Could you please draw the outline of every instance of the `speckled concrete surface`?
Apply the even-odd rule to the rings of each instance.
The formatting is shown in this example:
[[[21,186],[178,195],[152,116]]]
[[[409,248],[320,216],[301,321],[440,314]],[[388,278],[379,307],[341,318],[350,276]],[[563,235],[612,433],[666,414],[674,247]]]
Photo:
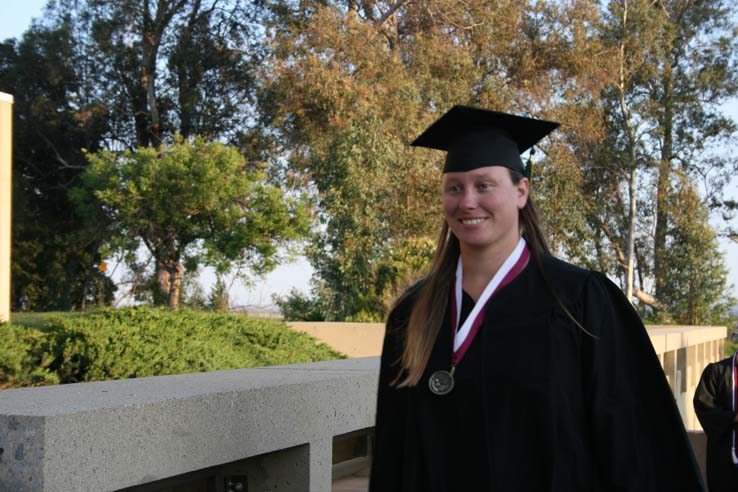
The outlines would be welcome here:
[[[3,432],[13,421],[13,433],[0,432],[4,452],[0,457],[0,483],[4,490],[39,492],[72,491],[77,492],[115,490],[300,445],[309,445],[309,491],[321,492],[330,490],[331,440],[333,436],[373,426],[378,365],[378,357],[286,366],[35,388],[0,391],[0,426]],[[22,443],[24,452],[19,460],[14,453]]]

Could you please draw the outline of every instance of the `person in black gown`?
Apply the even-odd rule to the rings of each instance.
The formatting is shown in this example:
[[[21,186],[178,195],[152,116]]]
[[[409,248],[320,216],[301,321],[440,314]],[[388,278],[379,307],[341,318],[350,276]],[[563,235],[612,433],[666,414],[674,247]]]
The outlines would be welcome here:
[[[528,171],[519,156],[557,127],[556,123],[456,105],[431,126],[412,144],[447,151],[440,192],[445,215],[430,273],[401,296],[389,314],[380,367],[376,421],[369,488],[371,492],[441,492],[474,491],[524,492],[629,491],[703,491],[704,487],[673,396],[641,320],[619,288],[603,275],[576,267],[550,256],[529,192]]]
[[[693,401],[696,414],[707,436],[706,469],[709,492],[734,492],[738,491],[738,423],[738,378],[738,352],[732,356],[716,363],[711,363],[704,369]]]

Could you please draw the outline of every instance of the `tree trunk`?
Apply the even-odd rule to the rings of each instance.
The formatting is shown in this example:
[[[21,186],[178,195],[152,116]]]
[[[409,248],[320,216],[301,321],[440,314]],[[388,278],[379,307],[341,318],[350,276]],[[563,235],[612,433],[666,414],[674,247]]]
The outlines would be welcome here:
[[[142,90],[146,95],[150,126],[148,130],[151,137],[153,137],[153,143],[158,144],[160,140],[161,133],[155,83],[156,79],[156,65],[158,49],[161,36],[160,27],[152,19],[149,10],[149,4],[148,0],[144,0],[143,17],[142,48],[142,59],[140,85]]]
[[[659,298],[664,288],[665,274],[663,270],[664,257],[666,253],[666,241],[668,221],[668,215],[667,202],[670,191],[671,167],[673,136],[672,79],[672,69],[671,60],[667,57],[664,66],[663,84],[662,117],[661,125],[663,142],[658,176],[657,193],[654,251],[654,262],[655,296]]]
[[[168,293],[168,306],[177,310],[180,306],[181,288],[184,270],[181,264],[177,262],[170,271],[170,285]]]
[[[162,304],[166,301],[168,305],[168,295],[171,283],[169,269],[161,262],[157,260],[156,272],[158,289],[159,291],[155,297],[155,304]]]
[[[620,58],[619,63],[619,101],[629,148],[629,169],[630,167],[628,192],[629,198],[629,210],[628,223],[626,267],[626,297],[632,303],[634,288],[635,246],[635,231],[637,204],[636,190],[637,176],[637,139],[636,130],[631,123],[631,113],[626,98],[627,87],[625,69],[626,62],[625,45],[625,36],[628,30],[628,0],[623,1],[622,29],[623,33],[619,49]]]
[[[634,278],[635,242],[635,233],[636,211],[637,207],[636,202],[636,183],[637,173],[634,161],[630,170],[629,191],[629,201],[630,199],[629,210],[628,242],[626,287],[626,295],[629,301],[632,303]]]
[[[697,296],[694,291],[695,289],[694,272],[691,273],[693,274],[689,276],[689,285],[687,295],[687,323],[691,325],[697,324]]]
[[[159,289],[163,298],[169,307],[176,309],[180,307],[181,287],[184,271],[183,266],[177,261],[157,262],[157,281]]]

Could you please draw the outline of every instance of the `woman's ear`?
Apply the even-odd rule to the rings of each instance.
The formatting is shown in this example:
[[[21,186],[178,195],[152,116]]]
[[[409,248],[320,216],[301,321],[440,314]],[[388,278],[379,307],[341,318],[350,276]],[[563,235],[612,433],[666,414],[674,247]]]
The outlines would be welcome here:
[[[524,208],[527,202],[529,194],[529,180],[523,176],[516,185],[517,193],[517,205],[519,209]]]

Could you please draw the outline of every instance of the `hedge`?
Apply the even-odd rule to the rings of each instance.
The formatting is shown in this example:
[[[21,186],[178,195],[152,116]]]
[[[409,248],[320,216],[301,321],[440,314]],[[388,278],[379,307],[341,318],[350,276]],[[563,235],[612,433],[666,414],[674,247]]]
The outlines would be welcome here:
[[[229,314],[143,307],[104,310],[74,317],[53,317],[39,328],[8,324],[0,325],[0,388],[4,388],[127,378],[307,362],[340,358],[344,356],[305,334],[294,331],[280,321]]]

